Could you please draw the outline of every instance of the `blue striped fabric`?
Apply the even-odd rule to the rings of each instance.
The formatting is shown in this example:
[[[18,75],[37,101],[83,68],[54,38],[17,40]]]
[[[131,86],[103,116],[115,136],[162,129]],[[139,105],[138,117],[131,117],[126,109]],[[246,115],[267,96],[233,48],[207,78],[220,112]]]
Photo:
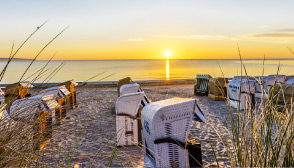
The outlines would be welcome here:
[[[195,108],[194,119],[200,122],[206,122],[206,120],[204,116],[204,114],[198,105],[196,101],[196,106],[195,104],[196,107]]]
[[[144,92],[143,100],[141,102],[141,106],[144,107],[152,101],[146,97],[148,96],[146,96]],[[140,87],[138,91],[139,92],[143,92],[143,91]]]

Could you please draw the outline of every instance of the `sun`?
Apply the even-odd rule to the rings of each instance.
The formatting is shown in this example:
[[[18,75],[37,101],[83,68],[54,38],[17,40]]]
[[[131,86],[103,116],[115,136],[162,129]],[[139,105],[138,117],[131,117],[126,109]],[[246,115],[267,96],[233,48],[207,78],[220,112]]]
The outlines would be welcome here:
[[[165,51],[164,55],[165,55],[166,58],[169,58],[171,56],[171,52],[169,51]]]

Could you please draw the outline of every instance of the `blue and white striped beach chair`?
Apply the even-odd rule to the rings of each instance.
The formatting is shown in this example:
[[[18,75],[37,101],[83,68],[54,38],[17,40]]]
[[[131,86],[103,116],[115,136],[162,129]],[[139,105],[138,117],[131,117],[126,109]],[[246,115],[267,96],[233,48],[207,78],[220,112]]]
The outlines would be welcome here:
[[[208,95],[208,89],[209,79],[212,78],[211,76],[207,74],[208,75],[197,75],[196,79],[197,81],[196,85],[194,87],[194,95]]]

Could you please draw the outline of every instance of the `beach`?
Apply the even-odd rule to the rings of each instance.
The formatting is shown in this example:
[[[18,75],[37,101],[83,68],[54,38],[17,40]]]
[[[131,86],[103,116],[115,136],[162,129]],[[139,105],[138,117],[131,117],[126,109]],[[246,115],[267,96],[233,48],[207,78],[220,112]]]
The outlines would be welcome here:
[[[116,167],[139,167],[143,166],[143,154],[142,147],[138,146],[122,147],[116,148],[116,130],[115,107],[115,102],[117,98],[117,88],[114,86],[85,85],[76,88],[77,92],[77,99],[78,107],[74,109],[70,109],[67,113],[68,117],[60,126],[53,126],[53,135],[50,142],[46,146],[39,154],[42,156],[39,163],[41,167],[59,167],[63,165],[86,167],[103,167],[107,166]],[[194,84],[189,83],[185,84],[165,85],[144,84],[142,88],[149,99],[153,101],[157,101],[175,97],[188,98],[196,99],[208,122],[203,123],[192,121],[191,129],[189,139],[196,138],[197,142],[201,143],[203,164],[204,167],[217,166],[213,153],[213,148],[217,153],[217,155],[227,158],[225,146],[223,144],[229,136],[226,131],[230,124],[228,108],[225,101],[215,101],[211,100],[206,96],[194,96]],[[218,158],[222,166],[230,166],[230,162],[226,159]],[[40,89],[37,88],[30,91],[36,94]],[[113,154],[114,149],[116,151],[114,156]],[[223,137],[220,140],[219,136]],[[113,155],[113,161],[111,158]]]

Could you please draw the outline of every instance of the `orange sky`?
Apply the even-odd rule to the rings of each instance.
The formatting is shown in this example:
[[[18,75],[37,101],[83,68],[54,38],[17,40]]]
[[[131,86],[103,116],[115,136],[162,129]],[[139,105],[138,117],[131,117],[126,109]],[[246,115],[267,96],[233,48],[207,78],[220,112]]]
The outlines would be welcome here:
[[[272,0],[255,2],[251,0],[245,2],[222,0],[214,1],[210,0],[180,1],[173,0],[163,1],[147,0],[122,2],[113,0],[105,1],[95,1],[89,0],[81,1],[73,0],[38,2],[31,0],[25,1],[0,1],[0,18],[2,23],[0,34],[0,57],[8,57],[14,40],[15,48],[19,46],[31,32],[44,21],[49,20],[20,51],[16,57],[21,58],[33,58],[46,43],[65,27],[69,25],[71,26],[43,52],[38,59],[48,59],[57,51],[55,59],[62,60],[107,59],[164,59],[164,52],[169,50],[172,54],[171,59],[238,59],[238,46],[239,44],[243,58],[263,58],[264,54],[268,58],[294,58],[294,56],[286,47],[294,48],[294,24],[289,16],[293,16],[294,12],[292,8],[294,2],[289,0],[281,2]]]

